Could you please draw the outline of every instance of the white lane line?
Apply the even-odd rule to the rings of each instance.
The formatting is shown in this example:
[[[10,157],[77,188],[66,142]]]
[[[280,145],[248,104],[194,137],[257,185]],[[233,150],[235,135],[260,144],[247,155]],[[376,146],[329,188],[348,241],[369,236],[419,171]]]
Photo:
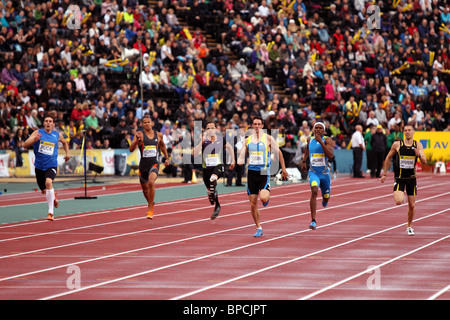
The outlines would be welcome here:
[[[225,285],[229,283],[237,281],[242,279],[248,277],[292,263],[309,257],[315,255],[338,248],[357,241],[394,229],[399,227],[404,226],[404,223],[358,238],[344,242],[340,244],[329,247],[295,258],[273,265],[260,269],[254,271],[240,276],[226,280],[216,284],[193,291],[187,293],[170,299],[171,300],[179,300],[202,292]],[[440,211],[418,219],[416,221],[431,217],[442,213],[450,210],[449,208],[444,210]],[[363,272],[356,274],[359,276],[372,270],[365,270]],[[331,226],[337,223],[331,223],[321,227],[321,228]],[[342,281],[342,283],[349,281],[354,277],[350,277]],[[391,262],[402,257],[403,255],[397,258],[392,260]],[[443,240],[446,238],[450,237],[450,235],[439,240]],[[322,292],[320,289],[317,293],[318,294]],[[308,231],[307,229],[302,232]],[[306,298],[310,298],[307,295]],[[322,291],[327,291],[325,289]],[[329,286],[330,288],[333,286]]]
[[[254,246],[292,236],[311,231],[310,228],[270,239],[229,249],[214,253],[164,266],[125,276],[78,289],[64,292],[43,298],[40,300],[47,300],[52,299],[95,288],[113,283],[148,274],[169,268],[197,261],[235,251]],[[392,207],[383,209],[345,219],[322,226],[321,228],[367,216],[382,212],[398,207],[397,205]],[[216,287],[224,283],[223,281],[222,283],[200,289],[184,295],[172,299],[180,299],[199,292],[207,290],[211,288]],[[332,249],[355,241],[356,240],[351,240],[339,245],[327,248],[305,256],[303,258],[311,255],[330,250]],[[447,193],[441,194],[420,200],[423,201],[443,196],[450,194],[448,191]],[[382,231],[361,237],[360,240],[368,237],[394,228],[392,227]],[[429,217],[450,210],[450,209],[448,209],[426,216]],[[299,258],[296,258],[282,264],[284,264],[299,260]],[[199,238],[207,235],[199,235],[191,238]],[[236,227],[227,231],[239,229],[244,227]],[[183,240],[179,240],[171,242],[176,243]],[[405,224],[401,224],[395,227],[403,226]],[[274,219],[278,221],[282,219]],[[211,233],[216,234],[221,232]],[[269,267],[274,269],[274,266]],[[264,270],[268,269],[266,268],[260,270]]]
[[[132,218],[89,225],[58,230],[49,232],[45,232],[33,234],[22,236],[0,239],[0,243],[9,241],[14,240],[18,240],[32,237],[36,237],[55,234],[60,233],[67,232],[96,227],[101,227],[113,224],[129,222],[139,220],[144,220],[145,216],[140,217]],[[106,213],[110,213],[121,212],[131,210],[142,207],[143,208],[147,208],[147,204],[139,207],[122,208],[107,210],[102,211],[84,215],[82,216],[85,217],[89,215],[94,215]],[[195,211],[203,209],[211,209],[211,205],[199,207],[189,209],[185,209],[177,211],[173,211],[165,213],[158,213],[158,216],[172,215],[186,212]],[[299,191],[277,195],[272,196],[271,198],[282,197],[289,195],[304,193],[309,192],[309,190],[302,190],[304,191]],[[195,200],[191,200],[175,201],[170,203],[166,203],[158,204],[158,207],[162,205],[170,205],[182,203],[185,203],[189,201],[197,201],[200,199],[196,198]],[[244,200],[227,203],[222,203],[221,206],[225,206],[234,205],[241,203],[248,203],[248,199]],[[199,221],[203,221],[210,220],[209,219],[196,220]],[[203,196],[200,200],[204,200]],[[49,223],[47,220],[45,223]]]
[[[427,300],[434,300],[444,293],[450,290],[450,284],[444,288],[428,298]]]
[[[126,233],[83,241],[50,247],[43,248],[9,255],[0,257],[0,260],[3,259],[36,253],[40,252],[83,244],[110,239],[158,230],[181,226],[210,220],[210,218],[206,218],[204,219],[191,221],[165,226]],[[178,240],[174,242],[161,243],[155,246],[146,247],[118,253],[106,256],[82,261],[61,266],[53,267],[42,270],[47,271],[75,264],[79,264],[117,256],[130,253],[162,246],[198,238],[201,237],[219,234],[219,233],[232,231],[248,227],[253,225],[245,225],[216,232]],[[329,209],[365,202],[372,200],[378,200],[380,196],[376,197],[357,201],[351,203],[347,203],[326,208],[318,209],[318,211],[331,210]],[[269,223],[304,215],[309,214],[309,212],[302,213],[266,221],[264,223]],[[37,271],[5,278],[0,278],[0,281],[8,280],[26,275],[40,273]],[[266,209],[270,209],[303,202],[308,202],[308,200],[289,203],[285,203],[280,205],[273,205],[269,208],[263,208]],[[238,212],[229,214],[223,217],[229,217],[246,213],[248,213],[248,210]],[[348,191],[334,196],[346,195],[349,193],[354,193],[354,191]],[[385,197],[390,196],[389,194],[380,197]],[[366,191],[362,189],[358,191]]]
[[[446,239],[450,238],[450,234],[439,239],[433,241],[427,244],[405,253],[382,263],[371,267],[363,271],[346,278],[333,284],[321,289],[314,292],[299,299],[300,300],[306,300],[314,297],[318,295],[334,288],[344,283],[356,278],[364,275],[382,267],[393,262],[412,254],[418,251],[433,245]],[[450,210],[450,209],[446,209],[431,215],[416,219],[416,221],[445,212]],[[398,227],[404,225],[404,224],[396,226]],[[389,228],[385,231],[392,229],[393,228]]]
[[[60,217],[56,216],[58,221],[61,221],[71,219],[83,218],[89,216],[120,211],[131,210],[136,209],[147,208],[147,204],[130,207],[115,208],[93,212],[75,212],[69,215],[63,216]],[[0,230],[2,229],[18,227],[29,225],[44,223],[48,223],[44,217],[43,219],[34,221],[30,221],[0,225]],[[200,196],[192,198],[176,200],[172,200],[164,202],[157,202],[158,207],[163,206],[195,201],[205,199],[205,196]],[[238,194],[242,194],[246,192],[241,190],[222,194],[219,194],[221,198]],[[304,185],[310,187],[306,184],[301,183],[299,184],[289,184],[282,186],[276,187],[272,187],[272,189],[278,189],[282,187],[302,186]],[[354,185],[354,183],[349,183],[347,184],[341,185],[338,187],[343,186]],[[168,189],[173,187],[163,188]],[[140,190],[139,193],[143,193]],[[293,193],[298,193],[298,191]],[[274,197],[278,195],[274,195]]]

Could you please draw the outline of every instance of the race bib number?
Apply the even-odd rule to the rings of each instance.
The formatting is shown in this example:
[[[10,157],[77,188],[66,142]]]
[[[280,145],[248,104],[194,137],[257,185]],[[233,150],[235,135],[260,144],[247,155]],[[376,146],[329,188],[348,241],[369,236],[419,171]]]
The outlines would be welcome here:
[[[39,147],[38,152],[47,155],[53,155],[55,146],[55,144],[51,142],[44,141],[40,141],[40,143]]]
[[[147,158],[150,157],[156,157],[157,155],[157,153],[156,146],[152,145],[150,146],[145,146],[143,152],[143,157]]]
[[[311,166],[326,166],[325,159],[325,155],[322,153],[312,153],[310,158],[311,160]]]
[[[401,156],[400,159],[400,168],[403,169],[414,169],[415,163],[415,156]]]
[[[249,160],[249,164],[254,165],[263,165],[264,163],[264,155],[263,151],[253,151],[250,153]]]
[[[220,161],[219,159],[219,155],[217,154],[210,154],[206,156],[205,163],[207,167],[211,167],[219,165]]]

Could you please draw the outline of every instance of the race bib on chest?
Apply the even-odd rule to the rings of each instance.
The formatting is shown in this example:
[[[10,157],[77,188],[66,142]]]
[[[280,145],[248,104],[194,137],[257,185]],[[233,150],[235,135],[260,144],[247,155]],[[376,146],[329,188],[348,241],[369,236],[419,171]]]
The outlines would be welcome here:
[[[44,141],[40,141],[38,152],[47,155],[53,155],[55,147],[55,144],[51,142]]]
[[[205,162],[206,166],[210,167],[219,165],[220,161],[219,156],[218,154],[210,154],[206,156]]]
[[[405,169],[414,169],[415,163],[415,156],[400,156],[400,168]]]
[[[325,155],[322,153],[311,153],[310,162],[311,160],[311,166],[326,166],[325,159]]]
[[[264,163],[264,155],[263,151],[253,151],[250,153],[249,160],[249,164],[254,165],[263,165]]]
[[[150,146],[145,146],[143,152],[143,157],[147,158],[150,157],[156,157],[157,155],[157,151],[156,146],[152,145]]]

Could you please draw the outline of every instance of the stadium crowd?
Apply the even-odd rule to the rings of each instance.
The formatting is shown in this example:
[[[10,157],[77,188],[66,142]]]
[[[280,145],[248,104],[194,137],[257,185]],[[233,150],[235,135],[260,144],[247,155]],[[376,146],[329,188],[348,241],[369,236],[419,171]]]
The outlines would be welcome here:
[[[366,1],[362,0],[312,1],[292,0],[161,0],[157,1],[117,0],[57,0],[44,2],[0,0],[0,149],[24,151],[21,145],[33,130],[42,127],[43,114],[50,112],[57,121],[57,129],[64,133],[72,149],[81,148],[82,130],[86,130],[86,144],[88,148],[127,148],[145,113],[150,113],[155,123],[155,129],[164,133],[168,148],[173,143],[172,134],[177,128],[191,130],[193,120],[215,120],[222,129],[246,129],[254,115],[261,115],[266,122],[266,128],[279,128],[281,133],[280,146],[303,147],[313,125],[318,120],[326,122],[327,133],[336,143],[336,148],[348,148],[356,124],[362,125],[364,133],[381,124],[389,145],[398,138],[403,124],[413,123],[417,131],[448,131],[450,126],[449,71],[450,12],[447,1],[421,0]],[[217,46],[208,46],[207,36],[215,40]],[[73,28],[74,19],[80,19],[80,25]],[[181,21],[186,21],[193,33],[184,27]]]

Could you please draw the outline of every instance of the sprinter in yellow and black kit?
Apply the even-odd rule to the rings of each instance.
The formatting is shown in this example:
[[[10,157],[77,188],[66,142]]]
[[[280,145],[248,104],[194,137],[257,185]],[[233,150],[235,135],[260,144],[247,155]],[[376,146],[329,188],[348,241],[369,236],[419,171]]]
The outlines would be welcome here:
[[[404,195],[405,189],[408,199],[408,211],[407,234],[410,235],[414,235],[414,231],[412,228],[412,223],[415,211],[415,202],[417,194],[417,187],[415,166],[419,159],[424,165],[427,160],[424,154],[422,145],[413,139],[414,132],[414,127],[408,123],[404,128],[404,140],[394,142],[384,162],[384,173],[381,179],[382,184],[386,179],[386,175],[387,171],[390,166],[392,160],[396,155],[394,162],[394,177],[395,181],[393,193],[395,202],[398,206],[404,202]]]

